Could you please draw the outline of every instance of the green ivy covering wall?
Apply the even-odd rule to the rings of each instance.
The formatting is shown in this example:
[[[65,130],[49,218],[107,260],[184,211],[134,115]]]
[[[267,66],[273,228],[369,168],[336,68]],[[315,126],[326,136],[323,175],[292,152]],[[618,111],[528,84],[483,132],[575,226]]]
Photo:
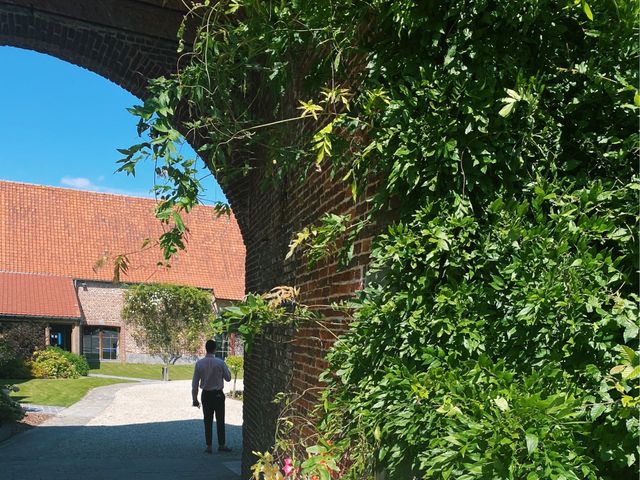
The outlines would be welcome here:
[[[319,433],[331,442],[310,450],[311,455],[332,453],[319,474],[361,479],[383,470],[393,479],[635,479],[638,468],[638,180],[638,5],[630,1],[528,1],[486,0],[431,2],[404,0],[263,2],[255,0],[233,0],[195,6],[192,15],[201,22],[192,51],[176,76],[154,82],[148,102],[134,110],[152,140],[123,151],[122,170],[131,171],[149,154],[166,167],[160,218],[168,221],[195,203],[199,189],[189,162],[177,153],[177,123],[198,137],[210,169],[226,180],[252,171],[247,152],[262,152],[274,182],[312,168],[329,170],[359,199],[373,205],[366,220],[328,214],[318,225],[306,227],[292,242],[292,252],[303,247],[313,260],[336,251],[347,264],[352,240],[378,213],[393,209],[397,222],[375,240],[369,277],[350,328],[330,353]],[[179,245],[181,224],[175,219],[176,228],[161,242],[169,254]],[[374,198],[362,199],[371,178],[382,180]]]

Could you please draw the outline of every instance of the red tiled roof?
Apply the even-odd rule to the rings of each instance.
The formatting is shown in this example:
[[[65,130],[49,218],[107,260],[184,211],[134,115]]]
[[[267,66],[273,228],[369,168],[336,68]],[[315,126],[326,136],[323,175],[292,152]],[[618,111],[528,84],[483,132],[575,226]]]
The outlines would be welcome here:
[[[87,280],[109,281],[113,280],[113,264],[107,265],[94,271],[93,267],[101,257],[127,253],[131,263],[127,274],[121,277],[122,282],[171,283],[212,289],[216,298],[231,300],[240,299],[244,296],[245,248],[237,222],[233,215],[216,217],[213,207],[197,206],[184,219],[189,231],[185,249],[172,260],[170,268],[158,267],[157,262],[162,260],[162,254],[158,246],[139,252],[146,238],[157,239],[164,231],[153,213],[156,201],[149,199],[12,182],[0,181],[0,271],[20,272],[55,275]]]
[[[0,315],[55,318],[80,318],[80,310],[72,278],[18,273],[0,272]]]

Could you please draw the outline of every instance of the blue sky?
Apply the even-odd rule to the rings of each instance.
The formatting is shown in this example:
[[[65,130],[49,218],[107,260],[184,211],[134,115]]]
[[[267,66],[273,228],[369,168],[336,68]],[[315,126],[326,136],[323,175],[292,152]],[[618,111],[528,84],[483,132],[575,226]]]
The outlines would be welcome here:
[[[115,162],[122,157],[115,149],[128,147],[139,142],[136,132],[136,118],[127,112],[127,108],[140,103],[138,99],[115,84],[89,71],[44,54],[10,47],[0,47],[0,131],[3,135],[0,150],[0,179],[54,186],[138,196],[152,196],[149,192],[153,184],[153,169],[151,163],[142,163],[134,177],[121,173],[114,173],[118,166]],[[212,175],[203,180],[205,187],[204,204],[226,199]],[[183,155],[196,156],[187,144],[182,151]],[[203,176],[209,173],[203,170]]]

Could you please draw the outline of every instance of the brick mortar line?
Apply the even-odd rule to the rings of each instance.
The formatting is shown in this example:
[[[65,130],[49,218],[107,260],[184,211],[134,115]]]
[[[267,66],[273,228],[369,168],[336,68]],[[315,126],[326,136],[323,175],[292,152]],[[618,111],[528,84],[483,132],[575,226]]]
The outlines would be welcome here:
[[[106,34],[121,33],[143,39],[152,39],[161,42],[174,49],[178,46],[177,42],[159,36],[148,34],[143,34],[137,31],[128,29],[111,26],[71,17],[67,15],[40,9],[27,7],[5,2],[0,0],[0,10],[8,14],[17,13],[11,9],[18,9],[24,12],[23,16],[37,18],[47,21],[52,19],[51,17],[64,20],[66,22],[59,25],[63,27],[71,27],[75,29],[84,29],[90,32],[95,33]]]

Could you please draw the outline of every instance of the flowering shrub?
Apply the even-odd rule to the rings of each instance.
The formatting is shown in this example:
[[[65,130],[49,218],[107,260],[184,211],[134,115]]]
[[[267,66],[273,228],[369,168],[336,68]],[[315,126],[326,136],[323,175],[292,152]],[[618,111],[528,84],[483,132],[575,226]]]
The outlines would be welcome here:
[[[298,465],[295,460],[290,457],[285,457],[281,462],[270,453],[264,453],[252,452],[258,457],[258,461],[252,466],[253,478],[256,480],[277,480],[328,480],[340,478],[338,465],[329,448],[319,445],[314,445],[306,449],[308,457],[305,461]]]
[[[89,365],[85,357],[77,354],[60,349],[57,347],[49,347],[58,350],[69,362],[73,364],[76,369],[77,373],[82,376],[87,376],[89,372]]]
[[[61,349],[55,347],[51,347],[44,350],[38,351],[34,353],[32,363],[32,370],[34,375],[39,378],[78,378],[80,375],[76,366],[65,354]]]
[[[131,329],[131,334],[138,345],[144,345],[148,353],[159,356],[165,366],[173,365],[185,354],[197,352],[201,345],[203,332],[212,314],[212,301],[211,294],[193,287],[166,284],[134,285],[125,290],[122,318]]]

